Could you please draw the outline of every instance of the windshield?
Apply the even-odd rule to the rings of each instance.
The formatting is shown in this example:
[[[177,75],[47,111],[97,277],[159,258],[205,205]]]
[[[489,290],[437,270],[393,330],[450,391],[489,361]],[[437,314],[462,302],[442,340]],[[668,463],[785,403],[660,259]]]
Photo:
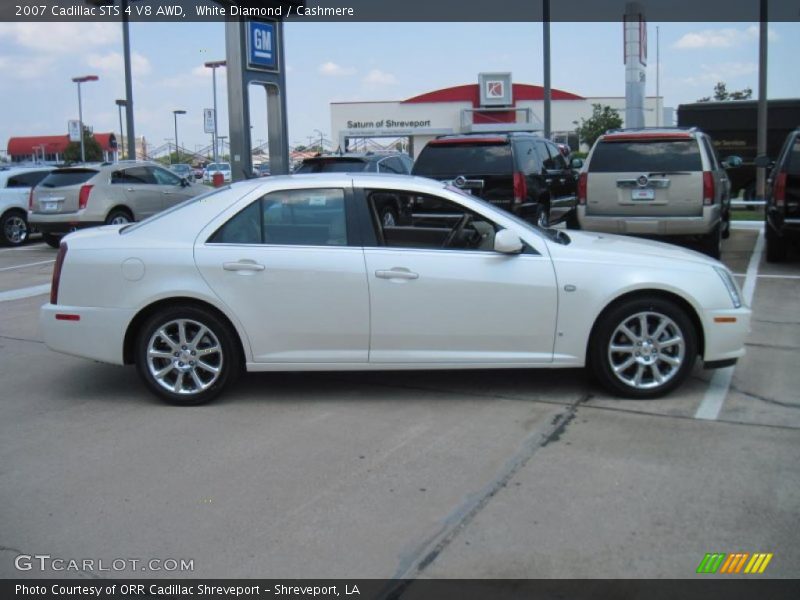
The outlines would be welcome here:
[[[207,166],[207,171],[227,171],[231,170],[230,164],[226,163],[213,163]]]

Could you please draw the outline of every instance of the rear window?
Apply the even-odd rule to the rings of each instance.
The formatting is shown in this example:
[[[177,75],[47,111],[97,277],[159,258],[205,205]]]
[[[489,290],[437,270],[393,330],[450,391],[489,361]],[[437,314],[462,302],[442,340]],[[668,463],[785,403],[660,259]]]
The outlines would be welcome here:
[[[622,141],[614,142],[600,142],[594,150],[589,165],[589,172],[629,172],[702,171],[702,162],[698,144],[695,139],[666,141],[662,140]]]
[[[50,188],[63,187],[76,185],[84,183],[98,173],[98,171],[89,169],[65,169],[63,170],[55,170],[42,180],[39,186]]]
[[[413,174],[436,178],[443,178],[455,176],[462,174],[477,175],[509,175],[513,172],[511,146],[507,143],[499,144],[429,144],[423,149],[414,166]]]
[[[344,159],[339,158],[335,159],[327,159],[307,160],[302,163],[295,172],[299,174],[308,173],[335,173],[358,172],[365,170],[367,163],[361,160],[355,159]]]

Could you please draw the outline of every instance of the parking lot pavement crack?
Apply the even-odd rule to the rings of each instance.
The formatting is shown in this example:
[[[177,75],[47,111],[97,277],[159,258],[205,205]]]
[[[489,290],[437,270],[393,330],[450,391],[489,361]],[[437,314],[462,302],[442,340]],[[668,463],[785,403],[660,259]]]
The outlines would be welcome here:
[[[526,437],[517,452],[507,460],[501,472],[478,492],[470,495],[443,520],[440,529],[408,555],[401,557],[399,566],[393,578],[394,582],[380,597],[385,598],[399,598],[412,583],[414,579],[420,576],[487,505],[496,494],[508,485],[512,478],[528,463],[538,450],[558,441],[574,418],[580,405],[585,403],[591,398],[591,394],[586,394],[555,415],[545,429],[533,432]]]
[[[781,325],[800,326],[800,321],[775,320],[763,319],[751,319],[752,322],[757,323],[776,324]]]
[[[767,344],[747,342],[745,345],[746,346],[771,349],[780,350],[795,351],[800,350],[800,347],[796,346],[777,345],[771,344]]]
[[[14,337],[12,336],[0,335],[0,340],[4,340],[19,341],[34,343],[41,344],[45,343],[41,340],[37,340],[25,338]]]
[[[786,402],[760,395],[743,389],[735,384],[731,385],[731,390],[746,396],[763,402],[768,404],[791,409],[800,409],[800,405]]]

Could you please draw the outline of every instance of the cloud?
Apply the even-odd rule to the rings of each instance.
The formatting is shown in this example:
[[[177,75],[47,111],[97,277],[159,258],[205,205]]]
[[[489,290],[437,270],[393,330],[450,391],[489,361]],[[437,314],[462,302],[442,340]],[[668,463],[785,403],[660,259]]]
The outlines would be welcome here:
[[[682,79],[683,83],[691,85],[700,85],[715,84],[720,81],[725,82],[757,73],[758,69],[758,65],[754,62],[731,62],[712,65],[704,64],[700,66],[702,73]]]
[[[344,67],[331,61],[328,61],[318,66],[318,72],[323,75],[328,76],[349,76],[356,73],[356,69],[353,67]]]
[[[373,85],[396,85],[398,82],[397,78],[392,74],[384,72],[379,69],[373,69],[362,79],[363,83]]]
[[[741,30],[734,28],[708,29],[685,34],[673,44],[673,48],[680,49],[723,48],[729,48],[758,40],[759,34],[759,26],[753,25]],[[768,30],[768,41],[775,41],[780,38],[775,31]]]
[[[21,56],[5,55],[0,57],[0,74],[11,79],[40,82],[53,67],[55,63],[56,56]]]
[[[43,54],[80,53],[88,47],[100,47],[120,42],[121,35],[119,26],[115,23],[92,23],[82,22],[40,23],[0,23],[0,39],[9,40],[17,46]]]
[[[93,68],[102,71],[120,74],[124,73],[124,62],[122,54],[115,52],[110,52],[105,54],[89,54],[86,59],[87,64]],[[131,55],[131,68],[134,76],[140,76],[150,74],[152,67],[148,58],[134,51]]]

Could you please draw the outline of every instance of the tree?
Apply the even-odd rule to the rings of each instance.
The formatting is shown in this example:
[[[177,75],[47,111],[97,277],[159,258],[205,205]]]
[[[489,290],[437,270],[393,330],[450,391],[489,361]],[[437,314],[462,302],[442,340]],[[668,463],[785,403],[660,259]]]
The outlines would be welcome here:
[[[592,104],[593,111],[592,116],[588,119],[581,118],[581,124],[576,130],[580,139],[588,145],[592,146],[599,136],[608,130],[618,128],[622,126],[622,119],[617,110],[610,107],[599,104]]]
[[[719,82],[715,85],[713,99],[716,101],[741,100],[746,100],[752,98],[752,89],[747,87],[737,91],[728,92],[726,84],[723,82]],[[711,100],[711,97],[706,96],[697,100],[697,102],[707,102]]]
[[[87,162],[103,160],[103,152],[101,147],[87,126],[83,126],[83,136],[85,156]],[[81,155],[80,142],[70,142],[64,152],[64,158],[66,162],[81,162]]]

